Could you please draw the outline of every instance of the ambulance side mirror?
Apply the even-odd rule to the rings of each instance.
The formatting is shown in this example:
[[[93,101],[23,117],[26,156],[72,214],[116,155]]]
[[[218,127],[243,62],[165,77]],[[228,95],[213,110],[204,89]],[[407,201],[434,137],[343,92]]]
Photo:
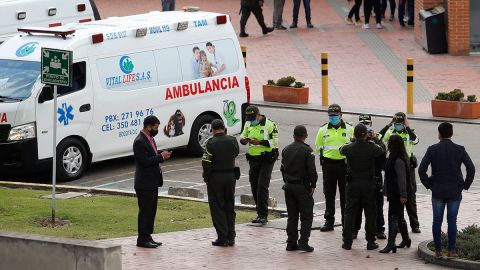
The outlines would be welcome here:
[[[54,93],[53,88],[49,85],[45,85],[42,90],[40,94],[38,99],[38,103],[42,104],[43,103],[46,101],[52,100],[54,95]]]

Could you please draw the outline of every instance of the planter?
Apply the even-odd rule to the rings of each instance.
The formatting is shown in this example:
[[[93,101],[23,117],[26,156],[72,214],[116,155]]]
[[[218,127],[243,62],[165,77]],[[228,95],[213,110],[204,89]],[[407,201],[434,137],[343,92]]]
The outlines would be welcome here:
[[[263,85],[263,93],[264,101],[278,102],[282,103],[299,104],[307,104],[309,97],[309,88],[307,87],[301,88],[287,87],[267,85]]]
[[[432,111],[432,115],[436,117],[449,117],[454,118],[475,119],[480,118],[480,102],[459,102],[455,101],[435,100],[431,100]]]

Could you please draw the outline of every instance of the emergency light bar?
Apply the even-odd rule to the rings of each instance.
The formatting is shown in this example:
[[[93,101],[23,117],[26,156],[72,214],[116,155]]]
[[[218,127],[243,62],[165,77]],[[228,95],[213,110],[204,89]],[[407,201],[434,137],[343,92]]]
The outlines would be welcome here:
[[[183,21],[185,22],[179,22],[177,25],[177,26],[176,30],[178,31],[182,31],[187,29],[189,24],[189,22],[187,21]]]
[[[65,40],[66,38],[66,36],[71,35],[75,33],[75,29],[59,30],[52,29],[48,28],[36,27],[31,27],[27,28],[18,28],[18,32],[23,32],[29,34],[27,35],[32,35],[33,33],[46,34],[52,34],[56,36],[62,36]]]
[[[221,16],[217,16],[216,19],[217,24],[226,24],[227,22],[227,15],[219,15]]]

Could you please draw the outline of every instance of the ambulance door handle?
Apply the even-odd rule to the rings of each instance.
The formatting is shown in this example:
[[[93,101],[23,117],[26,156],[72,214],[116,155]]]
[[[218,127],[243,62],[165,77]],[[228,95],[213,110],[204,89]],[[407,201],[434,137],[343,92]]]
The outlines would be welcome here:
[[[90,111],[91,107],[91,105],[89,104],[85,104],[83,105],[79,108],[80,113],[81,112],[85,112]]]

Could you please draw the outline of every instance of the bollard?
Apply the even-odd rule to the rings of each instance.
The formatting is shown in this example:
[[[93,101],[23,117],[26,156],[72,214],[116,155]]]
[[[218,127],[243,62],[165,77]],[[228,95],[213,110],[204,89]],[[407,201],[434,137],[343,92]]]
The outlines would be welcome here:
[[[247,67],[247,47],[245,46],[241,46],[241,49],[243,57],[245,68]]]
[[[413,114],[413,101],[414,81],[414,61],[412,58],[408,58],[407,61],[407,114]]]
[[[322,53],[321,55],[321,59],[322,79],[322,106],[328,106],[328,59],[328,53]]]

